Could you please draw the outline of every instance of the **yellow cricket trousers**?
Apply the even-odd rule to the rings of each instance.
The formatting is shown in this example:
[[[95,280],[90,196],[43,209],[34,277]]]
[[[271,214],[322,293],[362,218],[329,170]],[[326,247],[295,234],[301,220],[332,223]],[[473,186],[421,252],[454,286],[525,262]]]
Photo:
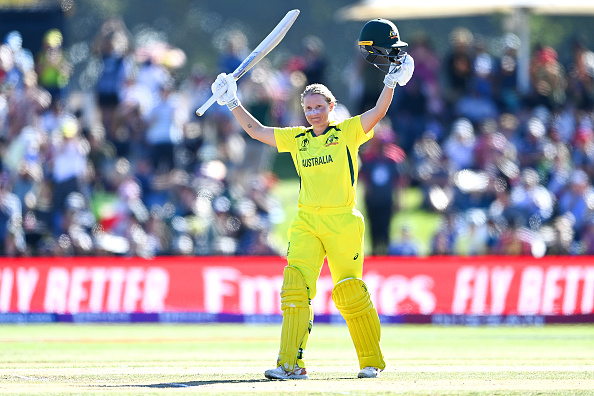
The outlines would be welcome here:
[[[345,278],[362,278],[364,234],[365,227],[363,217],[359,211],[353,208],[338,208],[334,209],[324,208],[318,209],[301,207],[289,228],[288,233],[289,245],[287,255],[288,265],[293,266],[301,272],[309,289],[309,298],[313,299],[316,294],[316,285],[326,256],[334,285]]]

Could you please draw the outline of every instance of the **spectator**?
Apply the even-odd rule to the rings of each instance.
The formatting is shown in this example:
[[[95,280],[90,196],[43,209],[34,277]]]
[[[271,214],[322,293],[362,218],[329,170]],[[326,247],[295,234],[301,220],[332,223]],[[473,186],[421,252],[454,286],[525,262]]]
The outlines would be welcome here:
[[[474,162],[474,166],[478,169],[484,170],[492,175],[498,173],[498,165],[502,163],[514,149],[512,143],[508,141],[505,135],[501,132],[497,121],[490,119],[480,124],[475,147],[473,154]]]
[[[550,140],[546,135],[546,126],[538,117],[531,117],[528,121],[526,127],[526,131],[524,137],[517,147],[519,165],[523,168],[529,168],[540,169],[545,161],[549,160],[548,154],[552,149]]]
[[[568,69],[568,95],[573,103],[581,110],[590,111],[594,110],[594,52],[588,49],[583,40],[579,39],[575,39],[572,46],[573,59]]]
[[[218,70],[228,74],[232,73],[238,67],[248,54],[247,45],[247,38],[243,32],[237,30],[233,30],[228,32],[224,40],[224,47],[218,61]]]
[[[25,249],[24,236],[22,226],[22,210],[19,198],[11,192],[11,182],[7,174],[0,174],[0,239],[2,242],[0,245],[0,254],[4,256],[20,256]]]
[[[473,40],[473,34],[467,29],[462,27],[458,27],[451,32],[449,37],[451,46],[450,51],[446,54],[444,63],[448,87],[448,91],[447,95],[449,103],[456,103],[461,96],[469,92],[471,84],[473,69],[473,57],[471,51],[471,47]]]
[[[43,39],[43,47],[35,62],[37,74],[39,78],[39,85],[49,91],[53,98],[64,99],[72,71],[72,65],[68,61],[62,46],[63,42],[63,36],[59,29],[52,29],[47,31]]]
[[[594,176],[594,132],[590,125],[577,126],[578,127],[575,133],[572,144],[571,162],[575,168],[579,168]]]
[[[307,84],[319,83],[326,84],[325,72],[326,70],[326,61],[323,41],[318,37],[310,35],[305,37],[303,40],[304,51],[302,57],[303,57],[304,65],[303,72],[307,80]]]
[[[153,58],[153,54],[140,51],[136,54],[140,59],[138,60],[137,73],[135,77],[129,77],[127,86],[124,90],[124,101],[136,102],[139,103],[142,113],[145,114],[151,111],[156,104],[160,101],[163,87],[168,86],[172,89],[173,79],[169,70],[163,65],[159,63]]]
[[[488,52],[485,38],[481,36],[474,37],[474,49],[472,69],[473,79],[472,84],[477,92],[483,97],[494,98],[494,93],[495,89],[494,84],[495,61],[493,56]]]
[[[160,96],[158,101],[149,113],[145,115],[144,121],[147,125],[146,136],[146,142],[148,146],[153,168],[157,173],[166,173],[173,169],[177,165],[175,161],[175,148],[181,141],[183,131],[181,129],[179,116],[181,113],[175,96],[172,95],[174,88],[171,81],[163,83],[160,87]]]
[[[589,218],[582,230],[581,235],[580,242],[582,246],[582,251],[579,253],[590,256],[594,255],[594,218]],[[573,234],[571,231],[571,227],[569,227],[569,233],[565,233],[566,237],[564,239],[566,243],[572,241]],[[566,255],[570,253],[569,248],[556,252],[552,250],[551,254]],[[563,233],[559,232],[559,236],[563,237]],[[570,236],[570,238],[567,238],[567,235]]]
[[[507,226],[517,219],[521,219],[522,222],[526,222],[527,219],[522,211],[512,204],[511,199],[510,189],[508,185],[505,181],[500,181],[499,185],[495,190],[495,199],[490,203],[488,208],[489,218],[496,223]]]
[[[547,255],[572,255],[572,249],[575,245],[574,240],[574,234],[569,216],[560,216],[555,218],[551,228],[552,228],[552,234],[548,244],[547,245]],[[587,226],[584,234],[581,239],[582,251],[581,253],[588,254],[587,251],[592,249],[591,243],[592,239],[591,229]]]
[[[87,136],[89,144],[89,153],[88,157],[89,161],[89,170],[93,175],[93,189],[100,190],[105,190],[108,183],[108,173],[115,162],[116,154],[116,149],[106,138],[104,129],[102,125],[97,125],[91,128]]]
[[[422,82],[413,78],[409,83],[395,92],[397,98],[395,99],[399,102],[398,111],[389,109],[388,114],[390,120],[396,128],[398,132],[398,141],[404,151],[409,152],[412,148],[415,142],[423,133],[426,129],[429,99],[426,92],[423,89]]]
[[[456,115],[467,118],[473,122],[478,123],[490,118],[495,118],[499,115],[497,107],[493,97],[487,95],[473,82],[468,91],[461,96],[454,104],[454,111]]]
[[[416,61],[415,74],[415,80],[420,84],[420,89],[425,95],[427,99],[427,112],[432,115],[441,116],[444,110],[443,94],[440,82],[440,75],[442,64],[442,60],[435,51],[428,35],[421,31],[415,35],[412,43],[408,51]]]
[[[457,171],[463,169],[474,167],[474,153],[476,145],[476,141],[474,132],[474,128],[472,124],[468,119],[460,118],[453,122],[452,129],[450,136],[445,141],[443,145],[445,154],[450,158],[451,169]]]
[[[365,205],[367,212],[367,217],[370,225],[373,255],[386,255],[390,239],[390,226],[393,215],[398,209],[400,190],[403,186],[404,180],[403,175],[404,171],[403,166],[406,156],[403,150],[393,143],[395,134],[387,124],[381,124],[376,127],[376,139],[372,139],[362,156],[362,165],[360,171],[360,180],[365,184]]]
[[[12,91],[7,102],[8,107],[7,122],[7,130],[9,138],[15,137],[26,127],[36,124],[40,114],[44,113],[50,105],[52,98],[48,92],[44,89],[39,87],[36,81],[36,76],[33,71],[29,71],[24,76],[23,86],[18,92],[14,86],[8,86],[8,90]]]
[[[495,97],[497,98],[501,111],[508,113],[517,113],[521,107],[521,96],[517,86],[518,76],[518,50],[520,47],[520,40],[514,33],[506,33],[502,39],[503,53],[498,62],[494,71],[494,79]]]
[[[435,256],[443,256],[452,255],[453,253],[452,247],[448,236],[444,230],[439,230],[433,237],[432,239],[430,255]]]
[[[558,202],[558,212],[562,215],[568,215],[572,220],[574,232],[579,232],[588,220],[589,215],[593,212],[589,204],[594,196],[594,190],[590,182],[587,174],[582,169],[576,169],[572,174],[565,190],[560,194]]]
[[[556,149],[553,155],[553,159],[551,165],[547,170],[546,181],[546,188],[557,198],[559,197],[570,177],[573,167],[571,162],[570,151],[564,144],[556,144]]]
[[[43,171],[40,164],[34,162],[22,161],[17,174],[16,175],[12,192],[19,198],[23,212],[22,215],[24,215],[28,206],[29,201],[33,200],[41,182],[43,181]]]
[[[147,129],[146,114],[143,115],[141,105],[134,101],[127,101],[120,104],[116,109],[113,121],[113,133],[110,135],[106,135],[106,139],[110,145],[114,148],[117,156],[133,159],[149,156],[146,138]],[[155,106],[151,111],[155,111]]]
[[[566,94],[567,82],[564,68],[558,60],[557,52],[551,46],[542,46],[536,50],[530,64],[530,76],[533,88],[532,93],[534,105],[543,105],[550,109],[562,107],[566,100]]]
[[[88,142],[80,135],[79,126],[73,117],[67,116],[62,119],[59,129],[53,132],[51,152],[52,158],[52,171],[53,191],[52,208],[54,212],[54,230],[57,231],[62,228],[63,213],[67,207],[67,197],[74,192],[81,192],[81,180],[86,171],[87,159],[89,151]]]
[[[116,112],[122,98],[122,92],[125,83],[131,70],[131,62],[129,55],[131,51],[130,36],[122,20],[114,18],[104,22],[96,36],[93,45],[93,51],[100,58],[102,65],[102,70],[96,85],[95,89],[97,104],[99,108],[103,126],[110,137],[114,135],[114,121]]]
[[[454,245],[458,232],[456,222],[457,221],[455,213],[447,213],[436,233],[432,237],[430,254],[435,256],[454,255]]]
[[[502,233],[500,238],[493,252],[498,255],[511,256],[532,256],[532,248],[531,241],[533,236],[529,229],[523,226],[518,222],[513,222],[510,227],[505,229]]]
[[[478,256],[488,254],[489,232],[486,215],[481,210],[471,210],[466,213],[463,230],[458,234],[454,242],[454,254],[461,256]]]
[[[414,238],[412,234],[410,226],[406,225],[402,225],[401,230],[400,238],[390,244],[387,254],[391,256],[408,256],[408,257],[420,255],[420,251],[418,243]]]
[[[524,225],[534,228],[539,228],[544,221],[548,221],[553,216],[554,204],[553,195],[543,186],[539,182],[539,174],[533,169],[527,168],[522,170],[521,181],[512,187],[510,194],[511,205],[520,215],[524,220]]]
[[[90,234],[96,223],[95,218],[90,211],[85,198],[81,193],[74,192],[67,195],[65,209],[62,216],[59,233],[57,233],[60,246],[67,251],[66,255],[81,256],[86,256],[94,254],[94,248],[92,238]]]
[[[33,57],[30,51],[22,47],[23,40],[19,31],[10,31],[5,38],[5,45],[2,46],[2,62],[5,75],[3,81],[7,84],[13,87],[18,91],[23,89],[25,73],[32,71],[34,67],[34,62]]]

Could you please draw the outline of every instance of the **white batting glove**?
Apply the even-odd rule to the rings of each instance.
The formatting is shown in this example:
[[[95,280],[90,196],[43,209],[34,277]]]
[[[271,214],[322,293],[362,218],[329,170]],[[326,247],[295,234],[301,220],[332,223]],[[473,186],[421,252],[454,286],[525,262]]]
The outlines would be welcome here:
[[[400,64],[392,63],[389,70],[384,79],[384,84],[388,87],[394,89],[396,85],[405,86],[411,78],[413,74],[415,66],[414,65],[414,60],[411,55],[405,54],[402,59]]]
[[[220,105],[226,105],[231,110],[237,107],[240,103],[237,96],[237,85],[235,79],[232,74],[221,73],[217,77],[213,84],[211,85],[211,89],[213,93],[217,92],[220,89],[225,89],[225,91],[221,97],[216,102]]]

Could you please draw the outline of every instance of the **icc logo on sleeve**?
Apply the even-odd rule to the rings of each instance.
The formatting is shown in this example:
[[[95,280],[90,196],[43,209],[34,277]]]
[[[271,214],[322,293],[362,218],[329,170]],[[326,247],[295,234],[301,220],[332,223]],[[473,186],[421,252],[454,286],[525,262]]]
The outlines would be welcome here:
[[[301,146],[299,150],[302,151],[307,151],[309,144],[309,140],[310,139],[306,138],[301,141]]]

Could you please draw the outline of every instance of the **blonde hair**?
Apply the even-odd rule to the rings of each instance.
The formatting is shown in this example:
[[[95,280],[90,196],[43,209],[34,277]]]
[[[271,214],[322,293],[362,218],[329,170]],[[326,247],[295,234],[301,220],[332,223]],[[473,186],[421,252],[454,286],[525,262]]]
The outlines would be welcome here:
[[[311,84],[305,87],[305,89],[301,95],[301,102],[302,108],[304,105],[304,99],[307,95],[318,94],[323,96],[328,104],[332,103],[336,103],[336,99],[330,90],[323,84],[315,83],[316,84]]]

